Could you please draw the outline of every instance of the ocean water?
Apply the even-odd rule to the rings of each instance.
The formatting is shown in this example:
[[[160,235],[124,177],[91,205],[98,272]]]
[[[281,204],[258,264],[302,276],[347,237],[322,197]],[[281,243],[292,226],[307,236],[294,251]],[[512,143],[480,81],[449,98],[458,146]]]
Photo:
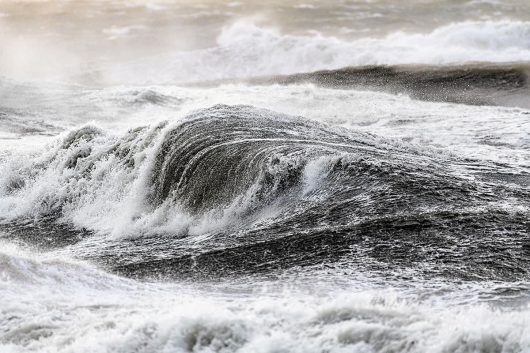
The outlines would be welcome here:
[[[513,353],[530,351],[530,3],[522,0],[423,0],[191,1],[5,1],[0,1],[0,352],[7,352],[209,352],[365,352]]]

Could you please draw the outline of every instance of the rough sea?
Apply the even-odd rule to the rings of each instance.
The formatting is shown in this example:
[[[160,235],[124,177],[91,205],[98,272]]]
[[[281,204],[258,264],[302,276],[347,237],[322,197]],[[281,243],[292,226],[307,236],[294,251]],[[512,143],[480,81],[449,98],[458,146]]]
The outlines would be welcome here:
[[[0,353],[234,353],[507,353],[530,352],[530,2],[525,0],[390,0],[152,1],[0,0]]]

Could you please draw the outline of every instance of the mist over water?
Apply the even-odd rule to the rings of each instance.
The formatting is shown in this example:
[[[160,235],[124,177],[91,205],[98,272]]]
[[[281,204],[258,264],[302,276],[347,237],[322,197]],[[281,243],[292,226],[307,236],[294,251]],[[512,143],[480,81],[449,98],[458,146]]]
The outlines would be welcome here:
[[[335,1],[0,1],[0,352],[530,352],[530,87],[530,4],[526,1],[339,0]]]
[[[1,74],[22,79],[40,78],[81,83],[173,83],[185,81],[293,73],[360,65],[433,63],[438,64],[470,62],[528,61],[530,46],[528,40],[530,5],[525,1],[433,1],[415,0],[404,3],[393,1],[275,1],[265,3],[251,0],[242,2],[232,1],[180,1],[176,2],[120,1],[1,1],[0,9]]]

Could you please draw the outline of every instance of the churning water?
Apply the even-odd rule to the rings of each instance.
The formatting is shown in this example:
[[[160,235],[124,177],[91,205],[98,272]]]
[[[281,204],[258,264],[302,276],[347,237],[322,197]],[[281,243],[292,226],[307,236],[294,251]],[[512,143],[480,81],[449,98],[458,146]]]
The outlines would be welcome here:
[[[0,352],[301,352],[483,352],[530,352],[530,4],[526,1],[383,0],[231,1],[4,1],[0,2]]]

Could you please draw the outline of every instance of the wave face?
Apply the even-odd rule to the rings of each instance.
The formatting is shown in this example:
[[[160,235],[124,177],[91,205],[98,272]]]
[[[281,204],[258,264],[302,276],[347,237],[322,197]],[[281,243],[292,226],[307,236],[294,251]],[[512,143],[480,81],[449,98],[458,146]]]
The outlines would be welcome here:
[[[301,184],[305,166],[310,160],[351,150],[363,144],[345,136],[332,132],[317,124],[247,107],[216,107],[210,110],[203,111],[168,133],[161,147],[161,152],[157,157],[156,163],[158,168],[155,179],[155,200],[165,200],[170,195],[182,201],[194,210],[210,209],[216,205],[229,204],[255,186],[252,197],[270,199],[274,193],[282,194],[287,191],[290,187]]]
[[[494,164],[463,159],[389,142],[373,135],[335,128],[306,120],[247,106],[221,106],[195,112],[175,125],[162,124],[135,129],[120,137],[113,137],[101,130],[89,126],[67,133],[51,150],[28,161],[12,161],[3,167],[0,203],[5,230],[10,236],[47,247],[69,244],[79,256],[107,264],[117,272],[134,276],[216,277],[237,274],[268,273],[297,266],[314,266],[320,264],[342,264],[363,270],[386,271],[396,267],[413,270],[423,275],[467,279],[521,278],[527,276],[528,262],[526,238],[528,227],[526,219],[530,197],[523,177],[514,170],[501,172]],[[511,199],[509,208],[503,200]]]

